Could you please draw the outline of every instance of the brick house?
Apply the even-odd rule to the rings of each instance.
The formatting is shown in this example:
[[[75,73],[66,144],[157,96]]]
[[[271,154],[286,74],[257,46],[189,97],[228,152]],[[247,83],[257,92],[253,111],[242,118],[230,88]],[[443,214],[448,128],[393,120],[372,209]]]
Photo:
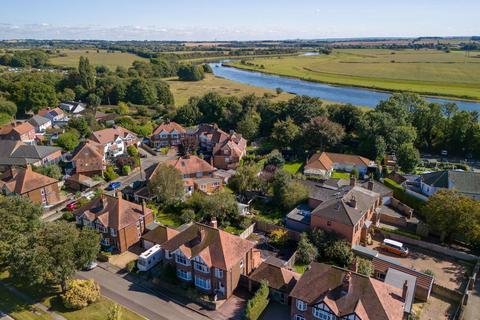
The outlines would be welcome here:
[[[183,281],[193,283],[198,290],[204,293],[216,295],[218,299],[228,299],[238,285],[241,276],[250,274],[260,261],[260,253],[254,250],[254,243],[216,228],[216,221],[212,221],[211,226],[204,225],[199,223],[194,223],[161,245],[164,251],[164,261],[173,265],[176,269],[177,277]]]
[[[195,187],[195,180],[203,178],[211,178],[213,173],[216,169],[204,160],[194,155],[186,155],[188,156],[181,157],[175,160],[168,160],[165,164],[175,167],[181,174],[183,178],[184,182],[185,191],[187,195],[191,195]],[[211,182],[207,189],[212,190],[213,188],[217,188],[220,186],[214,186]],[[206,180],[200,184],[207,190]]]
[[[400,289],[375,279],[333,266],[314,262],[296,284],[290,294],[292,300],[290,316],[292,320],[307,320],[322,319],[331,320],[335,319],[350,320],[403,320],[405,316],[404,310],[405,304],[406,288]]]
[[[92,177],[96,175],[101,176],[106,167],[106,162],[104,150],[104,146],[95,142],[90,140],[86,140],[85,142],[81,143],[73,153],[72,162],[76,172],[77,173]]]
[[[33,145],[26,144],[20,141],[4,140],[0,140],[0,169],[6,170],[11,165],[24,167],[27,165],[40,166],[59,162],[62,156],[61,149],[56,147]]]
[[[151,145],[155,148],[168,147],[179,146],[183,142],[186,137],[187,132],[185,128],[175,122],[172,121],[162,124],[155,128],[150,138]]]
[[[320,203],[311,213],[311,219],[310,226],[312,229],[319,228],[323,230],[337,234],[352,244],[358,244],[365,241],[373,226],[378,226],[380,222],[379,208],[382,203],[381,195],[371,190],[355,185],[355,179],[351,180],[351,188],[340,190],[331,197]]]
[[[342,154],[327,152],[323,152],[321,153],[316,153],[311,156],[304,167],[304,174],[307,175],[320,176],[329,177],[332,173],[335,170],[347,172],[351,172],[355,167],[359,172],[361,178],[366,174],[369,167],[375,166],[375,163],[371,160],[358,155]]]
[[[35,132],[38,134],[42,134],[48,129],[52,127],[52,122],[49,118],[43,117],[39,115],[35,115],[27,121],[35,128]]]
[[[146,230],[146,226],[154,221],[154,217],[152,211],[146,207],[144,203],[141,205],[122,199],[120,190],[116,197],[104,194],[94,199],[89,203],[75,211],[77,225],[84,227],[92,227],[99,231],[101,235],[101,244],[104,249],[109,250],[114,250],[122,253],[132,246],[138,243]]]
[[[19,122],[15,122],[3,126],[0,130],[0,140],[12,140],[21,141],[27,144],[35,144],[35,127],[28,122],[24,122],[20,123]]]
[[[126,153],[127,146],[133,145],[138,146],[140,142],[136,134],[122,127],[114,126],[114,127],[96,131],[92,133],[89,139],[97,143],[101,144],[104,148],[104,154],[108,157],[114,157]]]
[[[219,129],[213,133],[212,141],[214,144],[212,152],[213,162],[213,166],[219,169],[234,169],[238,167],[242,158],[246,153],[247,141],[241,136],[243,135],[233,132],[227,134]]]
[[[34,203],[43,205],[47,207],[59,203],[62,199],[58,185],[59,181],[44,175],[34,172],[31,166],[29,165],[25,168],[18,168],[12,167],[4,173],[0,178],[0,185],[3,195],[19,195],[27,197]]]

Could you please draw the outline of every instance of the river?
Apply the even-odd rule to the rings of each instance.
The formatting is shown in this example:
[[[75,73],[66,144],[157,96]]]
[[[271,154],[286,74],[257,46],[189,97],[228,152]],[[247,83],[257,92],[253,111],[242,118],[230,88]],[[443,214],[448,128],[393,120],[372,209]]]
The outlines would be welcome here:
[[[259,72],[249,71],[231,67],[222,66],[222,63],[211,63],[211,65],[214,75],[238,82],[258,87],[272,89],[281,88],[283,91],[299,95],[304,95],[319,98],[337,103],[346,104],[348,103],[359,106],[365,106],[373,108],[382,100],[388,99],[390,93],[361,88],[342,86],[336,86],[281,76],[267,74]],[[442,103],[453,102],[462,110],[475,110],[480,111],[480,102],[472,102],[459,100],[435,98],[427,97],[426,99],[433,102]]]

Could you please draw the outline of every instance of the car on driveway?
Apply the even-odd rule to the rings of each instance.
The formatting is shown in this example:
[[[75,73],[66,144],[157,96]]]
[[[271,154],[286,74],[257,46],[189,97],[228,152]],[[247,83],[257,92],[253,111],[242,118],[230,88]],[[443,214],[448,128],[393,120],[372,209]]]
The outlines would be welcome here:
[[[77,203],[78,202],[74,201],[72,202],[68,204],[67,203],[66,209],[69,211],[74,211],[77,207]]]
[[[97,262],[95,261],[89,263],[83,268],[85,271],[89,271],[92,270],[98,266]]]
[[[83,196],[87,199],[90,200],[94,198],[95,196],[95,192],[93,191],[88,191],[90,192],[86,192]]]
[[[107,190],[113,190],[117,189],[121,187],[121,182],[117,181],[113,182],[110,182],[108,186],[107,185]]]

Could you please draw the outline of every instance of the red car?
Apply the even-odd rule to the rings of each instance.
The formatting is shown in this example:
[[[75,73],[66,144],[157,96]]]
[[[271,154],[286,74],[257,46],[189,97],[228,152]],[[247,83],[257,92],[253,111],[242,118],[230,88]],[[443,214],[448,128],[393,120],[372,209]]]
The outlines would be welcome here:
[[[77,202],[72,202],[68,204],[67,203],[66,209],[69,211],[74,211],[77,207]]]

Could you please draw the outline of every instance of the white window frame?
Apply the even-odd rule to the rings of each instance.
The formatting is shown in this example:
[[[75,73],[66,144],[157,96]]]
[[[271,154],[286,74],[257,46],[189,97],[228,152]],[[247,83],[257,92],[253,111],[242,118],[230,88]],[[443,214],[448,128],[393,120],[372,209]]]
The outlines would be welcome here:
[[[198,262],[194,262],[194,266],[195,270],[199,271],[200,272],[208,274],[210,273],[210,268],[206,265]]]
[[[203,278],[201,277],[195,276],[195,285],[200,288],[207,290],[210,290],[211,288],[211,281],[208,279]]]
[[[175,255],[175,259],[176,263],[177,263],[181,264],[185,266],[189,266],[191,265],[190,261],[187,257],[180,253],[178,253]]]
[[[294,320],[306,320],[304,316],[300,315],[295,315],[294,318]]]
[[[166,250],[165,251],[165,258],[167,259],[171,259],[172,257],[172,255],[170,251]]]
[[[191,272],[186,271],[181,269],[177,269],[176,274],[177,272],[177,277],[184,280],[190,281],[192,278]]]
[[[215,276],[220,279],[223,279],[224,273],[222,269],[216,268],[215,269]]]
[[[112,228],[110,228],[110,232],[111,236],[115,236],[113,237],[117,236],[116,230]]]
[[[307,309],[307,304],[303,301],[299,299],[296,299],[296,308],[300,311],[306,311]]]

